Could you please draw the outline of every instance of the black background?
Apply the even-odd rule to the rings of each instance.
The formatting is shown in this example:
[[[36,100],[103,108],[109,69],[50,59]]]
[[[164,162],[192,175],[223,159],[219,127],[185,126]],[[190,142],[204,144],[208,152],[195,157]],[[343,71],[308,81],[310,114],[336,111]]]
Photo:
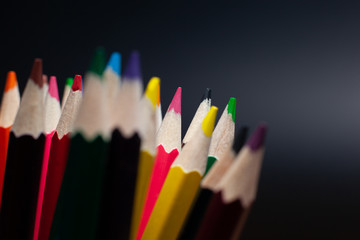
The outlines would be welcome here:
[[[152,4],[147,1],[113,2],[99,1],[95,4],[89,2],[57,1],[42,3],[2,3],[0,18],[1,43],[0,48],[0,87],[2,92],[7,70],[16,70],[22,91],[30,71],[34,57],[42,57],[44,61],[44,73],[57,76],[61,93],[66,77],[84,73],[88,66],[94,48],[100,45],[105,47],[108,52],[121,51],[124,61],[132,49],[138,49],[142,55],[143,73],[145,84],[153,74],[162,78],[162,104],[165,111],[178,85],[183,87],[183,133],[190,122],[205,88],[213,88],[213,103],[222,111],[230,95],[238,99],[236,123],[249,125],[253,129],[261,121],[266,121],[270,127],[265,158],[256,202],[247,223],[242,239],[359,239],[360,192],[358,186],[360,179],[360,120],[360,4],[355,1],[246,1],[227,2],[199,1],[194,2],[174,1],[160,1]]]

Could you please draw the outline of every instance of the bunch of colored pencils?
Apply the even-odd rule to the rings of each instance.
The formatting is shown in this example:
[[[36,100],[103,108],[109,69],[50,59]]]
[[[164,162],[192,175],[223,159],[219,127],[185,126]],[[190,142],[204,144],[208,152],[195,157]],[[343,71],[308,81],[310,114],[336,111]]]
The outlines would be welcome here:
[[[20,101],[20,96],[15,71],[8,72],[0,110],[0,239],[55,239],[129,239],[133,240],[148,239],[238,239],[256,196],[257,188],[264,151],[266,124],[260,124],[247,141],[248,127],[241,127],[235,137],[235,121],[236,99],[231,97],[216,125],[217,107],[211,105],[211,90],[207,88],[183,140],[181,129],[181,86],[177,89],[164,117],[161,113],[160,94],[160,78],[152,77],[143,93],[143,87],[139,54],[135,51],[130,54],[123,73],[121,73],[121,55],[115,51],[106,64],[106,54],[102,48],[98,48],[84,77],[84,88],[81,75],[67,79],[62,100],[60,104],[56,77],[43,75],[42,59],[35,59],[33,67]]]

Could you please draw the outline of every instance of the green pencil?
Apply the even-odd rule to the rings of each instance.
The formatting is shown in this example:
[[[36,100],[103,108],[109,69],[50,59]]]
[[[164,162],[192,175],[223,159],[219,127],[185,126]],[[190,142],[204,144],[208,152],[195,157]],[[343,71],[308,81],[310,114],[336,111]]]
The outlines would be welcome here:
[[[231,97],[217,124],[213,134],[209,150],[209,154],[206,169],[204,176],[206,175],[212,166],[217,160],[226,150],[230,148],[232,144],[234,139],[235,129],[235,120],[236,102],[236,98]]]
[[[82,103],[75,121],[73,133],[71,140],[68,160],[56,209],[50,237],[50,239],[95,239],[97,230],[100,206],[107,155],[107,149],[109,140],[108,115],[108,110],[105,103],[104,89],[101,78],[103,72],[105,67],[105,51],[100,47],[96,52],[89,71],[85,77],[85,85]]]

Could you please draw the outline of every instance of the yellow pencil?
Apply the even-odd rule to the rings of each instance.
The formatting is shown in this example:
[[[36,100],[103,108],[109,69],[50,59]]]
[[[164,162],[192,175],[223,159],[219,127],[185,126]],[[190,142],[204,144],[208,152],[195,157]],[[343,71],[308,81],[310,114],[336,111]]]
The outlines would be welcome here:
[[[156,152],[156,142],[157,118],[157,103],[159,98],[160,92],[160,78],[154,77],[150,79],[148,84],[144,95],[141,101],[142,115],[142,122],[140,131],[141,139],[142,139],[140,152],[138,169],[136,183],[135,194],[132,218],[131,230],[130,235],[130,239],[135,239],[137,234],[138,227],[141,217],[143,207],[147,191],[148,184],[150,180],[153,165]]]
[[[186,144],[176,160],[172,165],[151,215],[141,240],[154,239],[160,240],[162,239],[167,240],[176,239],[181,229],[187,214],[196,195],[202,177],[205,171],[209,146],[217,112],[217,107],[212,107],[207,114],[197,132],[187,145]]]

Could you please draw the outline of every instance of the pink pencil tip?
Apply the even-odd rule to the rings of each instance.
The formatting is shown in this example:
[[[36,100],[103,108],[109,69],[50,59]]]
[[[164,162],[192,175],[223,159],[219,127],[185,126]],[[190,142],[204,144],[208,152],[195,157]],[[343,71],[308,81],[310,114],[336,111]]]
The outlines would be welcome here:
[[[58,101],[59,101],[58,89],[57,85],[57,81],[55,76],[51,76],[50,79],[48,93],[49,91],[50,96],[54,98]]]
[[[181,96],[182,88],[180,87],[179,86],[174,96],[170,105],[169,106],[168,111],[171,111],[169,110],[174,109],[175,113],[181,114]]]
[[[75,75],[75,76],[72,86],[72,90],[75,91],[82,90],[82,79],[81,75]]]

